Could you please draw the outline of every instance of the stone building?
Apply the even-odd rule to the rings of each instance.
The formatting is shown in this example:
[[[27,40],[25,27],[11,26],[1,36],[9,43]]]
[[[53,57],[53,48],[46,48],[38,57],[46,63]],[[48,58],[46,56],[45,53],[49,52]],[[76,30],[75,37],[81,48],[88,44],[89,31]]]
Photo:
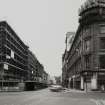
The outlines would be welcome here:
[[[64,87],[68,87],[68,78],[67,67],[68,53],[71,47],[73,40],[74,40],[75,32],[67,32],[66,34],[65,47],[65,51],[62,57],[62,84]]]
[[[67,79],[68,83],[68,87],[78,89],[89,91],[94,90],[104,90],[105,86],[105,0],[87,0],[81,7],[79,10],[79,25],[70,49],[68,52],[67,59],[66,57],[67,65],[67,69],[66,67],[67,75]]]

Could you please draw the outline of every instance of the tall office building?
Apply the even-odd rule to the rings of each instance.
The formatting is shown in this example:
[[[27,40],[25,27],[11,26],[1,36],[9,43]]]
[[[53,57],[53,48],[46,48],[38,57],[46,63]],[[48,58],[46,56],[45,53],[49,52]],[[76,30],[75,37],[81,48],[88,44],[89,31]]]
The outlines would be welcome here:
[[[8,22],[3,21],[1,22],[0,23],[0,87],[3,88],[8,86],[10,87],[15,86],[19,83],[25,80],[27,80],[28,70],[27,63],[28,65],[28,46],[25,45],[22,41],[16,34],[12,29],[7,23]]]
[[[24,43],[19,37],[12,29],[9,24],[5,21],[1,21],[3,22],[0,22],[0,90],[8,91],[9,90],[13,91],[16,90],[25,90],[23,89],[27,88],[27,83],[29,87],[31,83],[35,88],[35,83],[44,84],[38,79],[42,76],[43,72],[45,74],[45,71],[42,69],[43,67],[38,60],[34,54],[30,51],[28,46],[24,44]],[[46,79],[47,77],[47,72],[46,74]]]

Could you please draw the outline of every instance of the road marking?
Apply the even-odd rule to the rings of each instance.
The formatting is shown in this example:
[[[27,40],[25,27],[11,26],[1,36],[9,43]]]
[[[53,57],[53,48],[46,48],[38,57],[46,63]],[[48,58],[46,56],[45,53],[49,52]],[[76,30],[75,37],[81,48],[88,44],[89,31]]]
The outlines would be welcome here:
[[[91,99],[89,100],[93,102],[97,105],[105,105],[105,100],[102,100]]]

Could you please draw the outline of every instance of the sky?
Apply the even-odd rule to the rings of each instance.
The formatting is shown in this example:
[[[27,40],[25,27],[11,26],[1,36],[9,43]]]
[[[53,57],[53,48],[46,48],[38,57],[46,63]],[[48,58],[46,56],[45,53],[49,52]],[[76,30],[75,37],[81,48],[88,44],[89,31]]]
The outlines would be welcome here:
[[[23,42],[29,46],[31,51],[33,52],[44,67],[45,71],[51,75],[52,76],[57,76],[61,75],[62,71],[62,54],[64,53],[65,47],[65,41],[66,33],[70,31],[76,31],[78,26],[78,9],[79,9],[81,5],[85,0],[0,0],[0,21],[5,20],[6,20],[17,34],[22,40]]]

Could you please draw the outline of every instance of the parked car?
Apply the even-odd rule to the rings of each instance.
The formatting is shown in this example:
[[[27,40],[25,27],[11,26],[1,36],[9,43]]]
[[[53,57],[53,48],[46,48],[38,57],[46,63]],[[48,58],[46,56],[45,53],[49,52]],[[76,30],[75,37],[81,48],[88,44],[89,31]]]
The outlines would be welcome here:
[[[58,85],[53,85],[50,87],[50,91],[55,92],[59,92],[63,90],[64,90],[62,86]]]

